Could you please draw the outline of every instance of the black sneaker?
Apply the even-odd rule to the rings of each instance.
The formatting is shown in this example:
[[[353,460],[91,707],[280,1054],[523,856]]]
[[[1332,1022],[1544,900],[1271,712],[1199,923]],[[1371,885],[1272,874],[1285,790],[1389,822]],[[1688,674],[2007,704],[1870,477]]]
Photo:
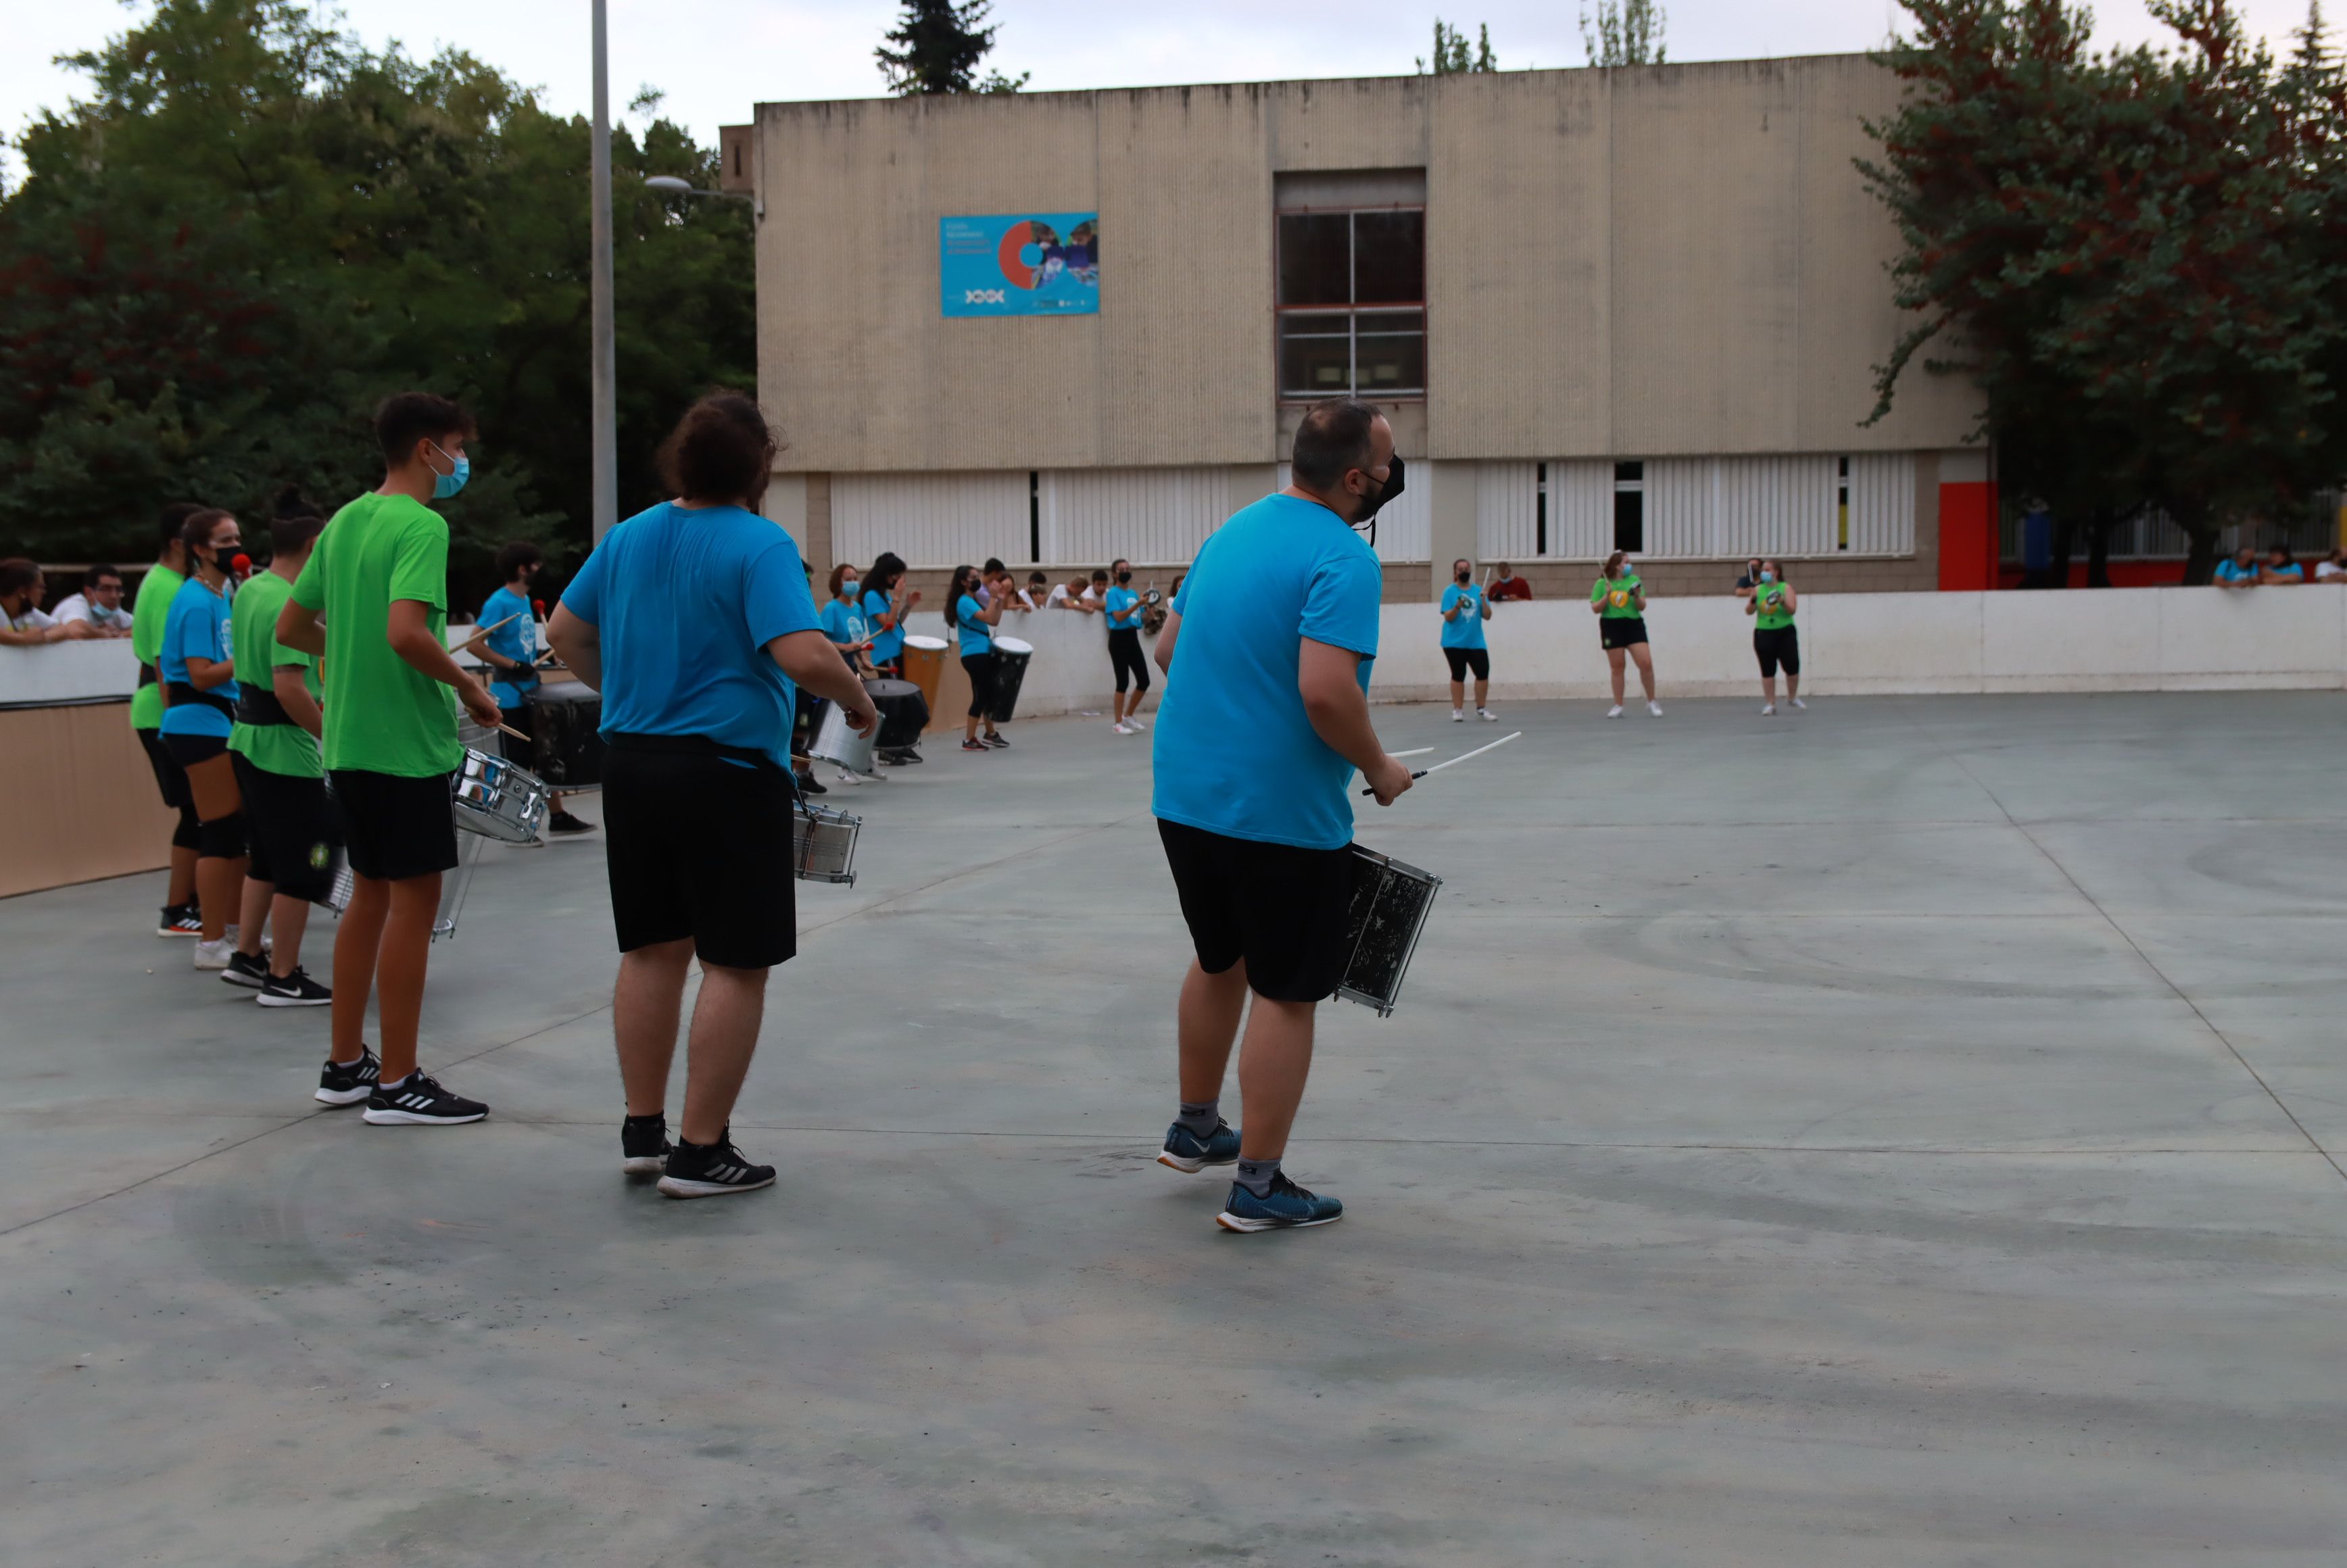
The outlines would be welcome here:
[[[960,743],[960,750],[966,753],[986,753],[991,749],[983,742],[976,739],[966,739]]]
[[[327,1061],[322,1071],[315,1100],[329,1105],[346,1106],[366,1099],[374,1090],[379,1081],[379,1061],[373,1052],[363,1046],[363,1055],[357,1061],[346,1064]]]
[[[1010,743],[1006,737],[999,733],[990,733],[982,737],[985,744],[999,749],[1008,749]]]
[[[809,774],[795,774],[795,784],[801,794],[822,795],[830,792]]]
[[[478,1122],[487,1115],[488,1106],[454,1094],[419,1069],[395,1088],[378,1083],[368,1099],[364,1117],[368,1123],[382,1125],[450,1125]]]
[[[558,835],[576,835],[594,831],[595,825],[579,818],[566,809],[554,811],[547,820],[548,830]]]
[[[658,1183],[658,1190],[667,1197],[687,1199],[751,1191],[772,1185],[775,1179],[774,1167],[750,1163],[732,1143],[728,1127],[714,1146],[695,1145],[681,1140],[668,1157],[665,1173]]]
[[[196,905],[165,906],[159,912],[157,936],[166,938],[183,937],[200,938],[202,928],[200,911]]]
[[[267,978],[255,999],[260,1006],[272,1008],[328,1006],[332,999],[331,989],[310,978],[299,965],[289,975],[282,978],[272,975]]]
[[[622,1120],[622,1173],[633,1176],[657,1176],[663,1173],[673,1150],[667,1136],[663,1114],[641,1118],[629,1117]]]
[[[917,752],[909,748],[896,749],[884,754],[884,759],[895,765],[918,765],[924,761]]]
[[[256,990],[264,989],[270,978],[267,958],[257,955],[249,957],[241,952],[232,951],[230,955],[225,968],[220,971],[219,979],[229,984]]]

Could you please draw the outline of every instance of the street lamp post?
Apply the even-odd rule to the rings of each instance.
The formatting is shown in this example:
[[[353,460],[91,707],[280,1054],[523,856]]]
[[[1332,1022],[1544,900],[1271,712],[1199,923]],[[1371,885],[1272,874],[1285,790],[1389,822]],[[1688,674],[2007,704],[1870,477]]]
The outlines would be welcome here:
[[[616,382],[612,260],[613,226],[609,112],[606,0],[592,0],[592,67],[591,230],[590,241],[591,351],[592,537],[598,544],[617,522],[616,426]]]

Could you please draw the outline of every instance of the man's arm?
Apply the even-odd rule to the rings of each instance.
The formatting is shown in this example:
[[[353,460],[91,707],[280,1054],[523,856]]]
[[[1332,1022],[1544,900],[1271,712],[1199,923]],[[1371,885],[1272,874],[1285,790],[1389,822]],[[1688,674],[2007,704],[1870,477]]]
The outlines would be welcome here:
[[[1387,753],[1371,723],[1367,697],[1358,680],[1361,654],[1307,638],[1301,641],[1298,685],[1308,719],[1321,740],[1360,770],[1380,805],[1387,805],[1413,785],[1408,766]]]
[[[767,653],[794,682],[815,695],[838,702],[846,712],[850,728],[859,734],[868,733],[876,723],[876,711],[869,694],[837,647],[819,629],[786,633],[766,643]]]
[[[566,604],[558,602],[547,627],[548,642],[572,674],[591,690],[602,692],[600,659],[600,627],[571,612]]]
[[[1170,674],[1170,666],[1174,653],[1182,618],[1180,614],[1169,609],[1153,650],[1153,661],[1162,671]]]
[[[290,597],[282,610],[273,632],[274,640],[285,646],[315,657],[323,656],[326,649],[324,630],[320,620],[321,611],[302,605]]]
[[[314,738],[323,740],[323,715],[306,683],[304,667],[297,665],[276,665],[272,669],[272,685],[274,695],[290,718]]]
[[[410,668],[454,689],[466,710],[476,722],[493,728],[502,723],[501,712],[484,684],[456,662],[442,641],[432,633],[428,620],[429,606],[420,600],[399,599],[390,602],[386,638],[393,650]],[[289,641],[288,646],[301,646]]]

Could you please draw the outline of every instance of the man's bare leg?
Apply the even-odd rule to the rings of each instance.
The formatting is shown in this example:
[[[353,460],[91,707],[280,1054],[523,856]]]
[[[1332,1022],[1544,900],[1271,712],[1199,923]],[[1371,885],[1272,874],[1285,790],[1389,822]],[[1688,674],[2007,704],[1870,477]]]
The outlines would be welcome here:
[[[1180,1099],[1187,1103],[1203,1104],[1219,1100],[1248,995],[1244,959],[1220,974],[1207,975],[1194,958],[1181,989],[1177,1013]]]
[[[702,980],[692,1020],[681,1133],[687,1142],[704,1146],[717,1143],[723,1138],[754,1051],[762,1020],[768,970],[712,965],[702,962]]]
[[[439,901],[442,874],[436,872],[388,882],[388,904],[374,966],[380,1037],[378,1046],[381,1081],[386,1085],[399,1082],[415,1070],[421,1011],[432,929]],[[341,998],[338,943],[336,1000],[338,1015]]]
[[[1317,1004],[1272,1000],[1258,995],[1254,998],[1239,1061],[1239,1080],[1245,1112],[1240,1158],[1246,1163],[1280,1160],[1297,1112],[1311,1062]]]
[[[343,1065],[357,1063],[363,1056],[365,1015],[374,979],[378,952],[389,911],[391,883],[354,874],[352,897],[339,919],[333,960],[333,995],[331,1009],[331,1061]]]
[[[621,956],[614,993],[614,1037],[629,1117],[649,1116],[664,1113],[666,1091],[681,1021],[682,1000],[692,955],[693,940],[689,938],[632,950]]]

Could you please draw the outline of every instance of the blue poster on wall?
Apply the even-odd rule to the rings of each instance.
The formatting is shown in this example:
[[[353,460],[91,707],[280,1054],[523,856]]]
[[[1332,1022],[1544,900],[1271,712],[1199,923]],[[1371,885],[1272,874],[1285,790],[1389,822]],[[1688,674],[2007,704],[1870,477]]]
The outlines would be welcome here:
[[[940,275],[943,315],[952,317],[1097,313],[1099,307],[1099,249],[1097,212],[944,217],[940,220]]]

